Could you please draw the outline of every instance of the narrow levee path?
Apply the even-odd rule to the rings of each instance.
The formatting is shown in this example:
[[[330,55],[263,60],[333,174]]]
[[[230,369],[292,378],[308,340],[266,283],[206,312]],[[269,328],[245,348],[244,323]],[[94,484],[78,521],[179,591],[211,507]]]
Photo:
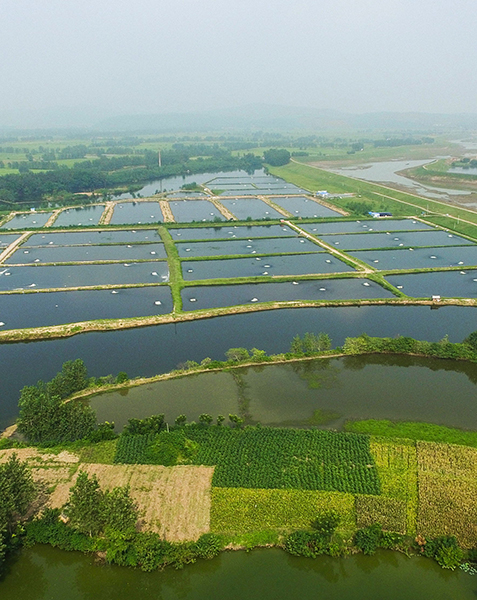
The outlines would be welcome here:
[[[1,263],[8,259],[17,249],[29,236],[32,232],[28,231],[24,233],[4,250],[0,255],[0,263]]]

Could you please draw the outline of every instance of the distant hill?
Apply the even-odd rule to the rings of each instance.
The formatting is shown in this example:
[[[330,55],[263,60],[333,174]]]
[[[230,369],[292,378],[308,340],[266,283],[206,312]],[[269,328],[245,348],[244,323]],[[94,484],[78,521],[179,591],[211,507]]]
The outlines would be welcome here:
[[[465,131],[477,129],[477,114],[448,114],[383,112],[356,114],[306,107],[292,107],[254,104],[240,107],[196,112],[105,116],[107,111],[90,107],[78,109],[65,108],[11,113],[0,113],[0,134],[19,130],[46,129],[81,129],[89,131],[111,133],[115,132],[142,133],[216,132],[221,130],[225,132],[254,131],[304,131],[317,133],[321,132],[358,131],[362,132],[385,131],[436,133],[447,131]]]

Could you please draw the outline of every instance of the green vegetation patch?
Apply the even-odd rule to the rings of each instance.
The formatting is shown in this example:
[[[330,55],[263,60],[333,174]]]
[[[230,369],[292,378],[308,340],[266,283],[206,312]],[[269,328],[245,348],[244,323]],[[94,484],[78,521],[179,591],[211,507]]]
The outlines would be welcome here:
[[[357,495],[355,500],[356,514],[356,522],[358,528],[367,527],[374,524],[380,524],[384,530],[405,534],[407,530],[406,502],[382,496]]]
[[[350,421],[345,424],[346,431],[365,434],[387,438],[406,438],[412,440],[417,440],[455,444],[466,446],[477,447],[477,431],[467,431],[455,428],[451,428],[444,426],[419,422],[394,422],[387,420],[370,420],[356,421]]]
[[[355,528],[354,498],[351,494],[332,492],[297,490],[259,489],[229,488],[213,488],[211,494],[211,531],[218,533],[227,533],[231,532],[240,534],[268,529],[281,530],[308,528],[313,520],[319,515],[327,511],[334,511],[340,518],[340,529],[352,532]]]
[[[190,425],[178,430],[153,435],[141,436],[121,435],[118,443],[115,462],[130,464],[138,463],[171,465],[176,464],[191,464],[216,466],[212,483],[215,487],[265,489],[292,489],[338,491],[350,493],[380,494],[379,480],[370,449],[368,436],[317,430],[306,430],[260,427],[232,428],[221,426]]]

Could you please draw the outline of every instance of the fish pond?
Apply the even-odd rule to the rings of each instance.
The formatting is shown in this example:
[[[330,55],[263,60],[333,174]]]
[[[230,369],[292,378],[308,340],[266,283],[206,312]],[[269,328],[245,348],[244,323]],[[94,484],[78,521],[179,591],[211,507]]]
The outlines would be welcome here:
[[[250,423],[278,426],[323,426],[341,430],[346,420],[385,419],[400,421],[420,421],[461,428],[477,429],[477,414],[475,410],[475,397],[477,390],[477,365],[472,363],[403,356],[369,355],[327,359],[317,359],[278,365],[265,365],[236,369],[230,372],[206,373],[153,383],[119,391],[100,394],[89,400],[100,421],[113,421],[120,431],[130,418],[142,418],[163,412],[170,423],[177,415],[184,414],[191,420],[197,421],[200,414],[240,414]]]
[[[314,223],[301,225],[302,228],[312,234],[353,233],[404,231],[432,230],[433,228],[416,220],[404,219],[399,220],[377,219],[364,221],[338,221]]]
[[[54,227],[70,226],[93,225],[97,225],[104,211],[105,207],[104,205],[95,205],[91,206],[88,206],[66,209],[59,214],[54,223]]]
[[[169,275],[167,261],[150,262],[97,264],[91,265],[85,264],[57,266],[32,266],[4,267],[0,269],[0,291],[7,291],[34,288],[42,289],[110,285],[150,283],[159,283],[168,281]]]
[[[239,258],[208,260],[182,261],[182,272],[185,280],[198,280],[224,278],[293,275],[336,273],[353,271],[354,269],[330,254],[323,252],[316,253],[247,258]]]
[[[0,229],[23,229],[43,227],[52,215],[52,212],[29,212],[31,213],[18,214],[1,226]]]
[[[163,243],[150,243],[152,244],[126,245],[100,245],[96,246],[92,245],[78,246],[48,246],[41,248],[29,249],[19,248],[14,254],[10,256],[6,262],[8,264],[20,264],[68,262],[116,261],[149,260],[157,258],[167,258]]]
[[[340,249],[351,250],[379,248],[420,247],[452,246],[473,245],[473,242],[459,236],[441,231],[427,231],[423,232],[396,232],[356,234],[320,235],[320,239],[329,244],[339,246]]]
[[[176,222],[210,221],[219,220],[225,220],[225,219],[218,209],[210,201],[204,200],[180,200],[170,202],[169,205]]]
[[[477,265],[477,245],[471,246],[462,246],[439,248],[420,248],[412,249],[355,251],[351,252],[351,255],[380,270],[412,269],[421,268],[436,268],[443,267],[472,266]]]
[[[220,239],[266,237],[278,237],[297,236],[296,232],[287,226],[277,225],[241,226],[232,225],[218,227],[203,227],[199,228],[195,227],[187,228],[169,228],[169,233],[175,241]]]
[[[274,219],[283,218],[283,215],[262,200],[258,199],[241,199],[237,198],[231,199],[225,199],[221,198],[220,201],[228,210],[240,220],[244,220],[248,218],[253,219],[263,219],[267,218]]]
[[[91,244],[92,245],[130,243],[160,241],[159,233],[153,229],[141,229],[137,230],[114,230],[92,231],[68,232],[46,233],[37,233],[32,235],[22,244],[22,248],[52,245],[58,245],[62,246]]]
[[[477,298],[477,271],[473,270],[468,271],[452,271],[397,275],[392,275],[385,277],[389,282],[407,295],[413,297],[429,297],[433,295],[439,295],[445,297]]]
[[[181,292],[184,310],[192,310],[231,306],[259,302],[315,300],[386,298],[393,297],[392,293],[372,281],[352,278],[348,279],[336,279],[304,280],[297,282],[265,283],[211,286],[186,287]]]
[[[111,290],[91,290],[60,292],[13,294],[0,294],[0,330],[8,329],[38,327],[101,319],[112,319],[145,316],[169,313],[172,309],[172,298],[169,286],[152,286],[154,287],[126,288]]]
[[[237,254],[241,255],[252,254],[272,254],[306,252],[317,252],[323,250],[320,246],[306,239],[295,237],[290,237],[286,238],[269,238],[263,239],[251,238],[247,240],[208,241],[189,243],[175,243],[180,257],[224,256]]]
[[[326,207],[311,199],[304,197],[296,196],[298,197],[274,198],[273,202],[280,206],[289,212],[295,217],[335,217],[340,216],[340,213],[327,207]]]
[[[163,222],[163,216],[159,202],[126,202],[124,203],[119,203],[115,205],[113,214],[109,224],[137,224]]]

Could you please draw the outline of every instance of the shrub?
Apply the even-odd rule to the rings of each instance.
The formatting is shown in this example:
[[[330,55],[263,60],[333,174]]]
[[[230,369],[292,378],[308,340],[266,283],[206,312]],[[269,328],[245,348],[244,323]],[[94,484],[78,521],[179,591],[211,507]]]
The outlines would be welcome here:
[[[380,543],[382,531],[380,524],[375,524],[359,530],[355,534],[354,539],[354,543],[364,554],[369,555],[374,554]]]

